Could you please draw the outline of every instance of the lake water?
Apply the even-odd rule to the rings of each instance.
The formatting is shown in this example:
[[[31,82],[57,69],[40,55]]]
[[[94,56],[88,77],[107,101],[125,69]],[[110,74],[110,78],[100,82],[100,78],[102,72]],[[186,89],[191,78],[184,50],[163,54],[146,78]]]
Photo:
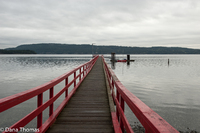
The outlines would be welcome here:
[[[178,130],[185,131],[189,129],[200,132],[200,55],[131,55],[131,59],[136,60],[128,65],[125,63],[116,63],[113,70],[124,86],[151,108],[169,123]],[[0,98],[3,98],[43,84],[84,63],[91,59],[91,55],[0,55]],[[8,127],[13,124],[36,108],[36,98],[33,98],[23,103],[4,112],[0,113],[0,127]],[[129,109],[126,109],[126,114],[131,125],[137,124],[137,120],[132,114]],[[64,84],[61,83],[60,85],[56,86],[55,93],[61,89]],[[26,126],[28,127],[35,126],[36,120],[35,120]],[[122,59],[127,57],[124,55],[117,55],[116,58]],[[55,108],[57,107],[62,100],[62,98],[57,100]],[[48,115],[48,108],[44,113],[46,119]],[[109,58],[105,58],[109,65],[111,66]],[[110,55],[105,55],[105,57],[110,57]],[[169,58],[169,64],[167,63]]]

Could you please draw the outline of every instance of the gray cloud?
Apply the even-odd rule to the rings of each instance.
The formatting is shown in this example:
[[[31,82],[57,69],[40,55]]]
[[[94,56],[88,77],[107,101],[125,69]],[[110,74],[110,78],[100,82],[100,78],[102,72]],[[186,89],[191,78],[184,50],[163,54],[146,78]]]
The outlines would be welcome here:
[[[98,45],[113,45],[136,46],[146,47],[157,46],[173,46],[195,48],[200,48],[200,0],[144,0],[140,1],[136,0],[101,0],[97,1],[91,0],[30,0],[18,0],[12,1],[0,0],[0,48],[11,47],[26,43],[54,42],[61,43],[92,43],[94,42]]]

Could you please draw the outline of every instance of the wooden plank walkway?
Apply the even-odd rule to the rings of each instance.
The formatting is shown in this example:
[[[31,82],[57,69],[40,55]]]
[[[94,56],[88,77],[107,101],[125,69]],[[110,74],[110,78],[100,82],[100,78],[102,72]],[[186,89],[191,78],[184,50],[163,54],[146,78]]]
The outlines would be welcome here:
[[[74,133],[78,132],[85,133],[96,133],[101,132],[110,133],[114,132],[112,124],[112,120],[111,116],[109,103],[107,91],[106,86],[105,77],[103,67],[102,59],[103,58],[99,57],[96,63],[88,75],[84,80],[79,87],[76,92],[65,107],[58,117],[56,121],[47,131],[47,133],[53,133],[57,132],[62,133]]]

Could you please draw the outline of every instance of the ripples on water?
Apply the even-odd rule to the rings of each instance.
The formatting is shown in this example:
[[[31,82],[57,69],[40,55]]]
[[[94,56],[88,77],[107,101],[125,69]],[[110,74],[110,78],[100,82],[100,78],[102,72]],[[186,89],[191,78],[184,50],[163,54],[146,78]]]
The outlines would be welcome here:
[[[0,55],[0,65],[1,63],[0,72],[0,98],[2,98],[36,87],[45,83],[63,74],[84,63],[90,60],[92,56],[90,55]],[[0,113],[0,127],[9,127],[30,112],[36,108],[37,98],[33,98],[29,100],[8,110],[4,112]],[[61,82],[60,84],[54,87],[54,92],[55,94],[64,87],[64,82]],[[64,98],[63,96],[57,100],[55,104],[54,110]],[[44,117],[43,123],[48,116],[48,108],[43,112]],[[36,123],[36,118],[34,121],[27,125],[27,127],[35,127]],[[44,93],[44,103],[48,98],[48,91]]]
[[[131,59],[135,59],[135,62],[133,62],[128,66],[124,63],[116,63],[114,71],[120,80],[125,86],[128,89],[156,112],[168,122],[177,129],[183,131],[187,130],[189,128],[200,132],[200,55],[131,55]],[[135,122],[134,118],[131,117],[130,121]],[[121,55],[117,58],[122,58],[127,57]],[[169,66],[168,63],[168,58],[169,60]],[[130,115],[129,111],[127,114]]]
[[[189,128],[194,129],[200,132],[200,59],[200,55],[131,55],[131,59],[135,59],[135,62],[131,62],[129,66],[124,63],[116,63],[114,71],[117,76],[127,89],[128,89],[162,117],[174,127],[178,130],[185,131]],[[15,94],[42,84],[47,82],[90,60],[92,55],[0,55],[0,98]],[[28,101],[0,114],[1,121],[0,122],[0,127],[4,127],[12,125],[14,123],[36,108],[36,97]],[[133,123],[138,122],[129,109],[126,109],[126,114],[130,122]],[[61,83],[55,87],[55,93],[59,91],[65,83]],[[36,124],[36,120],[35,120],[26,127],[32,127]],[[48,99],[48,94],[44,92],[44,102]],[[48,115],[48,109],[44,111],[45,119]],[[55,108],[59,104],[62,99],[58,99]],[[116,56],[122,59],[127,57],[121,55]],[[110,63],[108,58],[106,58],[107,62]],[[168,58],[170,62],[168,66]]]

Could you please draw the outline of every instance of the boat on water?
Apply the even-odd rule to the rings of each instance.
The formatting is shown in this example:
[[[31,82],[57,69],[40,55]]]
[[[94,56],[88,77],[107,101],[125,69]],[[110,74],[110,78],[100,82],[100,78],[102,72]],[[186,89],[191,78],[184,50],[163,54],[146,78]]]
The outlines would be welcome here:
[[[115,62],[134,62],[136,60],[132,60],[122,59],[120,61],[120,59],[113,61]],[[112,63],[112,60],[110,60],[111,61]]]
[[[125,59],[121,60],[117,60],[117,62],[127,62],[127,60]]]

